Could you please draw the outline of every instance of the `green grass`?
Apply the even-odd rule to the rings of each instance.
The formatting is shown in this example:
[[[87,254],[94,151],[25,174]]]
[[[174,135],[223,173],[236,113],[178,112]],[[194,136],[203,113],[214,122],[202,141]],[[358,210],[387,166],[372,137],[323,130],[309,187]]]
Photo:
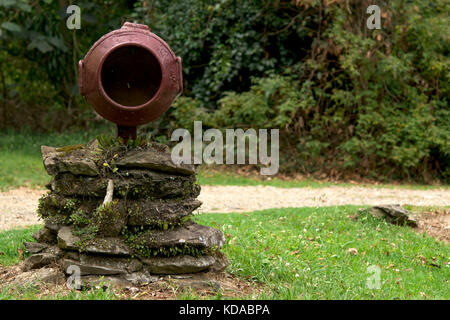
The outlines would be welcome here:
[[[101,287],[92,289],[87,291],[80,291],[72,290],[65,294],[59,293],[48,295],[44,295],[39,291],[39,287],[34,285],[29,284],[24,286],[17,287],[13,287],[7,286],[0,288],[0,300],[112,300],[116,299],[114,292],[108,288],[109,289],[104,290]]]
[[[273,209],[248,213],[216,214],[203,214],[194,217],[197,222],[221,229],[226,234],[227,242],[223,248],[230,261],[228,271],[246,280],[264,283],[268,290],[262,295],[241,298],[276,299],[449,299],[450,260],[450,246],[431,237],[414,232],[410,228],[391,225],[367,215],[363,215],[357,222],[347,216],[356,213],[358,206],[342,206],[341,207]],[[30,238],[33,228],[4,232],[0,233],[0,247],[4,254],[0,256],[0,263],[10,265],[18,262],[17,248],[21,247],[21,240]],[[380,267],[380,289],[369,289],[366,284],[367,280],[372,274],[367,271],[370,266]],[[184,294],[180,298],[196,298],[196,295]],[[358,250],[356,256],[347,250],[351,248]]]
[[[375,184],[365,183],[355,183],[337,182],[321,181],[310,179],[282,179],[275,177],[264,177],[256,175],[244,176],[227,171],[210,170],[206,167],[203,167],[198,176],[199,185],[222,185],[245,186],[258,186],[256,185],[270,186],[284,188],[303,188],[307,187],[312,188],[321,188],[333,186],[348,187],[359,187],[401,189],[416,189],[420,190],[445,188],[446,189],[450,188],[450,185],[431,185],[409,184],[389,184],[379,183]]]
[[[261,282],[269,286],[270,292],[259,297],[265,299],[449,299],[450,261],[450,246],[427,236],[415,233],[410,228],[391,225],[367,215],[355,222],[347,217],[358,209],[354,206],[341,207],[277,209],[244,214],[204,214],[196,218],[197,222],[220,228],[229,236],[224,251],[231,261],[229,271],[239,276]],[[379,266],[381,289],[369,289],[366,284],[367,278],[372,275],[367,272],[369,266]],[[346,251],[351,248],[357,249],[357,256]]]

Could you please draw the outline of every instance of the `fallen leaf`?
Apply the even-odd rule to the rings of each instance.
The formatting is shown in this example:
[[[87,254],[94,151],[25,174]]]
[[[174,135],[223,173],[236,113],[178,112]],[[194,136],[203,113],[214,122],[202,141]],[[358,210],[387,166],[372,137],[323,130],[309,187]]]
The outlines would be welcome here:
[[[23,251],[23,250],[19,248],[17,251],[18,251],[19,256],[19,260],[24,260]]]
[[[356,248],[350,248],[346,250],[348,251],[346,252],[352,253],[350,254],[357,255],[358,253],[358,252]]]

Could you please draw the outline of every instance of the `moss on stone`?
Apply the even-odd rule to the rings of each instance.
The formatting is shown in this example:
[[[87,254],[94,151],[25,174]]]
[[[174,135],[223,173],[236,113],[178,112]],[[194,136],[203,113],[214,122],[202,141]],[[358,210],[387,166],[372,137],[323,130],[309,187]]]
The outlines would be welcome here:
[[[86,147],[82,144],[77,144],[75,145],[71,145],[58,148],[56,148],[56,151],[61,153],[57,155],[61,157],[66,155],[72,152],[72,151],[82,149]]]

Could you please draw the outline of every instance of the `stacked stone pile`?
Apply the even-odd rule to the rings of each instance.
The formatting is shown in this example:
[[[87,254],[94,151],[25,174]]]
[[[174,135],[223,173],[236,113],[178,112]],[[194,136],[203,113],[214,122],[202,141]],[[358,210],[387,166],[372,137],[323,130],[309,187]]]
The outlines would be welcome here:
[[[25,271],[55,264],[67,273],[71,266],[79,268],[82,276],[116,276],[128,281],[148,281],[153,275],[194,273],[204,271],[222,271],[228,264],[227,260],[219,250],[226,241],[221,231],[194,223],[190,218],[192,214],[202,203],[196,199],[201,187],[196,183],[195,166],[172,163],[168,146],[155,143],[143,143],[139,148],[120,145],[101,146],[96,139],[86,146],[80,145],[57,148],[42,146],[43,161],[47,172],[54,177],[47,187],[50,191],[40,199],[38,213],[46,225],[33,236],[37,242],[25,242],[26,250],[31,253],[22,266]]]

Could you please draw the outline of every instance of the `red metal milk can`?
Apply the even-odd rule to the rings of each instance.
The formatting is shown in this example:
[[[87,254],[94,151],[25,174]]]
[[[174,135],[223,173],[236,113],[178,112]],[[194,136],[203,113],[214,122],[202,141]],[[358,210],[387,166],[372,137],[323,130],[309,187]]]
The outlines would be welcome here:
[[[166,42],[151,32],[146,25],[125,22],[122,28],[111,32],[103,36],[93,45],[84,58],[79,63],[79,78],[80,92],[102,117],[117,124],[119,135],[126,139],[130,137],[136,138],[136,126],[152,121],[163,114],[183,89],[181,58],[176,56]]]

